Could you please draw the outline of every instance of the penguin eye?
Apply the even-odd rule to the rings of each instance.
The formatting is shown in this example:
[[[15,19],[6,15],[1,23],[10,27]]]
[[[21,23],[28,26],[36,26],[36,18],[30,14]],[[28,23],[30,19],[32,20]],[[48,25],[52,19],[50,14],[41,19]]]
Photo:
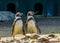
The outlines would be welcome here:
[[[20,16],[20,14],[15,15],[18,16]]]
[[[29,12],[28,16],[31,15]]]

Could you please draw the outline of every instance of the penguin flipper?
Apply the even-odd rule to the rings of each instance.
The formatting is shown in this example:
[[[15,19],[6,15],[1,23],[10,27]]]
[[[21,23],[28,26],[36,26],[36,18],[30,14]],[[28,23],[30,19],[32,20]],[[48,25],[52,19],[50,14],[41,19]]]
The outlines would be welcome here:
[[[35,24],[37,28],[38,33],[41,33],[41,31],[38,25],[37,24],[36,22]]]
[[[22,26],[23,30],[22,28],[23,34],[24,36],[26,33],[24,23],[23,24],[23,28]]]
[[[27,31],[27,22],[26,20],[25,27],[25,31],[26,29],[25,33],[26,35]]]
[[[13,35],[15,24],[17,22],[14,21],[12,25],[12,35]]]

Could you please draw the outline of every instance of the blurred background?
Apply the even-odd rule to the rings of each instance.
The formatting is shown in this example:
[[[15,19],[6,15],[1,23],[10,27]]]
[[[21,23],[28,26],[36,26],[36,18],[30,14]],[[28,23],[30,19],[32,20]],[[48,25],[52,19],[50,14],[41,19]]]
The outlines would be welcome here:
[[[26,18],[27,13],[29,10],[30,12],[30,10],[35,12],[35,15],[34,16],[36,21],[40,28],[42,33],[40,34],[49,34],[54,33],[52,34],[56,33],[60,33],[60,0],[0,0],[0,36],[11,36],[12,24],[15,17],[15,13],[18,12],[18,11],[23,13],[23,17],[22,15],[23,19],[26,21],[26,19],[23,18],[25,18]]]
[[[39,15],[50,16],[60,16],[60,0],[0,0],[0,11],[10,11],[14,13],[16,13],[18,11],[25,13],[23,14],[26,15],[26,13],[30,10],[37,12],[35,11],[41,11],[39,13],[41,14]]]

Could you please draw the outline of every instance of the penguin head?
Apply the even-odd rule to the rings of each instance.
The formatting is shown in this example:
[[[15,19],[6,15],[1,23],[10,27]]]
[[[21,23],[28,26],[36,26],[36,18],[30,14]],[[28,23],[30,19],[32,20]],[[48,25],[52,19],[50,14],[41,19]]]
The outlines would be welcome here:
[[[18,17],[22,16],[24,14],[20,12],[17,12],[15,16]]]
[[[33,16],[34,14],[34,12],[32,11],[30,11],[26,14],[29,16]]]
[[[33,18],[35,17],[33,17],[34,13],[33,11],[29,11],[27,14],[27,20]]]

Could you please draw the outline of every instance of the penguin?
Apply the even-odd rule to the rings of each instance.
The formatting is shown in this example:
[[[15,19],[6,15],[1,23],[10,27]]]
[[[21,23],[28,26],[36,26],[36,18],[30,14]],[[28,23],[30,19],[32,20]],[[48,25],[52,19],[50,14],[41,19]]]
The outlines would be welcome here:
[[[14,23],[13,21],[12,32],[13,37],[14,39],[15,35],[19,34],[23,35],[24,34],[23,23],[21,16],[22,16],[22,13],[18,12],[17,11],[15,18]]]
[[[33,18],[34,12],[30,11],[27,13],[27,17],[26,26],[27,29],[26,30],[27,33],[32,33],[30,34],[37,33],[41,33],[41,31],[37,24],[36,23],[34,17]]]

